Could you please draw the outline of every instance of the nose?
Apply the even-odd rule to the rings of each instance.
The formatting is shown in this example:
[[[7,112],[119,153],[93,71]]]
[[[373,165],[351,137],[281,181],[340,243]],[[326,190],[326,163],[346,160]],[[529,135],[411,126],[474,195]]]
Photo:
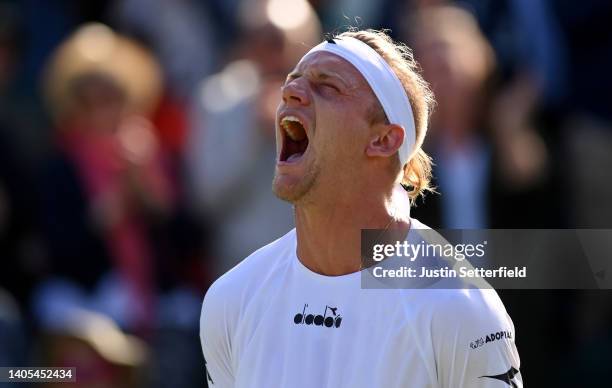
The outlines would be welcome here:
[[[307,105],[311,102],[307,91],[305,87],[299,79],[296,79],[284,85],[281,89],[283,102],[288,105],[294,104],[299,105]]]

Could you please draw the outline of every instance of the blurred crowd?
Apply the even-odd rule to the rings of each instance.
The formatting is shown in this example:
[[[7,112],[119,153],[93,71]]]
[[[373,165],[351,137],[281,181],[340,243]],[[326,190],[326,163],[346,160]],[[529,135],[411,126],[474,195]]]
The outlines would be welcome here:
[[[607,94],[612,87],[612,2],[605,0],[378,0],[210,0],[0,1],[0,366],[50,365],[78,367],[78,387],[205,387],[204,365],[197,334],[201,301],[208,284],[251,252],[293,228],[292,206],[275,198],[270,190],[275,161],[274,116],[284,78],[305,52],[328,34],[348,28],[388,28],[393,37],[410,45],[437,99],[425,148],[435,161],[434,182],[438,192],[418,201],[412,215],[434,228],[611,228],[612,222],[612,101]],[[612,302],[609,293],[509,291],[501,294],[516,325],[525,381],[531,386],[605,386],[612,345]]]

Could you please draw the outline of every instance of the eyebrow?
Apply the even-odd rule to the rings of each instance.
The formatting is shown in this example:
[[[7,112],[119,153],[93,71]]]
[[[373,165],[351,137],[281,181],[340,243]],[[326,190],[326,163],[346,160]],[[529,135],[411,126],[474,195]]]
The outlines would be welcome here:
[[[297,71],[295,70],[288,74],[287,80],[292,80],[296,79],[300,77],[305,73],[311,74],[313,78],[323,81],[333,79],[337,79],[342,83],[344,87],[348,87],[349,84],[345,81],[345,79],[335,72],[331,71],[326,71],[320,70],[314,69],[316,70],[308,70],[304,72]]]

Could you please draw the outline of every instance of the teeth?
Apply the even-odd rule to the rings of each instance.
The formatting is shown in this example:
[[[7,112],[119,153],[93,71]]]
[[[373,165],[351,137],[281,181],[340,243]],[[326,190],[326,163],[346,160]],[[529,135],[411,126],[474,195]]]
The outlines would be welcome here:
[[[304,125],[297,117],[293,116],[285,116],[281,121],[281,125],[291,139],[295,141],[299,141],[303,140],[306,136],[305,132],[294,127],[289,124],[291,122],[295,122],[300,124],[303,129]]]
[[[302,124],[298,117],[292,116],[286,116],[282,119],[282,123],[285,124],[287,122],[297,122],[301,124]]]

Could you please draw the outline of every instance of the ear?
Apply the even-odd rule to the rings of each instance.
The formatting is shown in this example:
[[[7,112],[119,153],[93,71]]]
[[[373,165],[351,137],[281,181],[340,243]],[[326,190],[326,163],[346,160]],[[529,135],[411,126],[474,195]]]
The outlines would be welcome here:
[[[399,149],[403,143],[404,137],[405,135],[403,127],[396,124],[384,124],[376,124],[376,131],[372,136],[366,148],[366,155],[372,157],[389,157],[395,154]]]

